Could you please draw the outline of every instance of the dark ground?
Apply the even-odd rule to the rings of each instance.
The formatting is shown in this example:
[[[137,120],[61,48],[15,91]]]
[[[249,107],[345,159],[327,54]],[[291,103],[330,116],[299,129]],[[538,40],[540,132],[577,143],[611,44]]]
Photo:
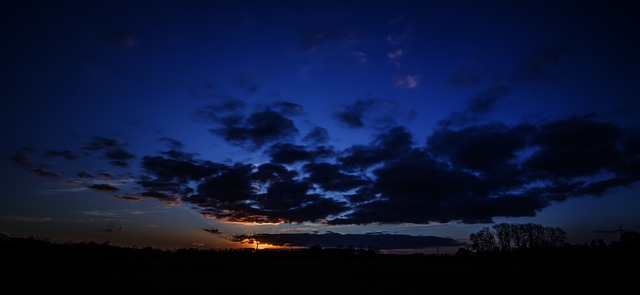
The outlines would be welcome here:
[[[37,294],[43,291],[79,294],[103,294],[116,292],[130,294],[185,294],[189,293],[276,294],[282,293],[291,294],[461,294],[471,292],[501,294],[612,294],[639,290],[640,284],[640,260],[637,255],[617,255],[585,253],[574,253],[497,256],[463,256],[384,255],[369,251],[342,251],[322,249],[311,249],[296,251],[205,251],[186,249],[169,252],[148,248],[140,249],[122,248],[93,243],[78,245],[54,245],[41,242],[24,243],[3,241],[0,256],[3,285],[13,291],[4,294]]]

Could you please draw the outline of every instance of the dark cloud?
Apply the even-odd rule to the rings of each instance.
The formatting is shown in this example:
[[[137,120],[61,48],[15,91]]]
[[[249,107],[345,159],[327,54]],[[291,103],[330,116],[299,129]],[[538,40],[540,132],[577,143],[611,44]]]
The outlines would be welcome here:
[[[135,156],[121,148],[109,148],[105,150],[104,154],[105,158],[107,158],[109,163],[114,166],[121,167],[125,168],[130,166],[128,160],[135,158]]]
[[[124,230],[124,227],[122,226],[117,226],[117,225],[113,223],[108,223],[105,229],[96,230],[99,232],[110,233],[115,233],[120,232]]]
[[[115,148],[109,150],[105,152],[105,155],[108,159],[120,161],[126,161],[134,158],[136,157],[132,154],[120,148]]]
[[[113,178],[114,176],[114,174],[110,172],[100,172],[99,175],[100,177],[107,178]]]
[[[266,193],[259,194],[257,197],[257,203],[266,210],[273,211],[286,212],[284,211],[295,209],[300,206],[306,201],[315,201],[316,196],[311,196],[307,194],[310,188],[310,183],[303,181],[289,180],[291,181],[279,181],[271,183],[267,189]]]
[[[406,128],[402,126],[398,126],[376,136],[370,144],[366,145],[354,145],[346,149],[342,156],[336,158],[348,169],[355,169],[366,168],[381,162],[411,155],[411,151],[414,143],[411,135]]]
[[[9,158],[13,163],[20,167],[25,168],[29,168],[33,165],[30,153],[26,151],[20,151],[11,155]]]
[[[213,202],[225,204],[226,203],[239,203],[246,200],[250,200],[254,197],[256,189],[252,184],[253,179],[251,174],[253,169],[253,165],[241,164],[237,164],[234,166],[227,167],[220,172],[207,178],[199,184],[197,190],[199,194],[205,196]]]
[[[310,193],[311,183],[305,180],[296,180],[297,172],[290,170],[283,166],[274,164],[264,164],[257,167],[252,165],[236,164],[202,181],[197,188],[197,193],[181,198],[186,202],[201,206],[203,214],[230,221],[257,222],[294,222],[317,221],[331,215],[347,210],[346,203],[341,201],[325,198],[318,194]]]
[[[209,228],[203,228],[204,231],[214,234],[219,234],[223,233],[218,229],[214,228],[207,229]]]
[[[371,127],[378,129],[383,129],[397,124],[397,118],[400,116],[396,102],[388,99],[359,99],[350,105],[344,106],[343,110],[337,112],[333,114],[334,118],[347,127],[352,128],[361,128],[368,125]]]
[[[455,73],[450,83],[457,85],[476,85],[485,76],[492,76],[492,80],[489,85],[484,87],[469,99],[467,107],[464,111],[452,113],[446,118],[439,121],[438,124],[443,127],[461,127],[476,123],[482,120],[483,116],[493,111],[499,101],[521,86],[530,83],[551,80],[560,70],[560,61],[567,51],[566,47],[560,46],[552,46],[550,47],[541,49],[532,53],[527,56],[514,67],[508,75],[501,77],[497,76],[494,70],[488,70],[480,71],[478,66],[474,66],[462,69]]]
[[[31,172],[36,175],[44,177],[56,178],[60,177],[60,174],[59,173],[50,171],[44,168],[33,168],[35,169],[31,169]]]
[[[266,163],[259,166],[256,171],[252,175],[253,179],[261,183],[270,183],[280,181],[290,181],[294,179],[298,174],[298,172],[294,170],[288,170],[285,166],[277,164],[270,163]]]
[[[158,141],[165,144],[169,149],[174,150],[180,150],[184,147],[183,143],[178,140],[172,138],[166,137],[162,137],[158,139]]]
[[[301,233],[288,233],[280,234],[261,233],[250,235],[238,235],[231,237],[234,242],[252,241],[279,246],[291,246],[306,247],[319,246],[327,248],[353,248],[394,249],[421,249],[435,247],[462,246],[462,243],[453,239],[433,236],[417,236],[397,234],[378,233],[358,234],[350,234],[328,233],[323,234]]]
[[[291,209],[277,212],[278,213],[276,221],[280,221],[297,223],[308,222],[322,222],[328,217],[342,213],[350,209],[346,202],[334,199],[324,198],[317,194],[307,194],[302,204],[296,207],[292,207]]]
[[[130,166],[130,164],[128,162],[120,160],[111,160],[113,161],[108,161],[110,164],[114,166],[126,168]]]
[[[91,142],[84,147],[83,146],[83,150],[88,151],[95,151],[100,150],[106,148],[114,148],[125,144],[125,143],[116,139],[109,138],[103,137],[94,137]]]
[[[370,143],[349,146],[341,150],[314,144],[295,144],[292,137],[298,133],[293,122],[274,110],[268,108],[245,117],[242,113],[238,121],[220,120],[213,122],[222,126],[217,132],[232,143],[263,147],[268,161],[259,165],[244,163],[225,164],[199,159],[198,155],[182,152],[182,145],[173,140],[163,139],[170,149],[140,158],[142,174],[137,175],[137,191],[113,198],[131,201],[151,198],[168,205],[190,204],[206,216],[233,222],[318,222],[329,225],[385,223],[391,224],[406,223],[427,224],[433,222],[491,223],[495,217],[514,217],[533,216],[553,203],[586,196],[601,196],[633,185],[640,180],[640,131],[604,121],[594,114],[538,123],[523,123],[511,125],[495,122],[460,125],[439,124],[422,144],[417,142],[407,128],[398,124],[375,130]],[[127,162],[135,157],[122,148],[123,142],[98,136],[84,150],[103,150],[106,160]],[[469,107],[465,114],[487,112],[502,95],[499,88],[497,94],[488,93]],[[347,107],[347,113],[358,113],[363,124],[369,109],[383,101],[366,100]],[[31,168],[29,151],[13,154],[12,162]],[[91,189],[115,193],[119,188],[110,183],[89,185]],[[232,102],[220,110],[234,112],[244,108]],[[57,176],[40,166],[35,172],[44,176]],[[77,177],[92,178],[91,172],[80,172]],[[323,137],[327,130],[317,127],[317,137]]]
[[[82,178],[93,178],[94,176],[94,175],[87,171],[81,171],[77,173],[76,176]]]
[[[197,118],[218,124],[227,125],[237,125],[241,123],[244,116],[244,112],[247,105],[241,100],[233,98],[227,98],[221,103],[204,107],[196,111],[195,114]]]
[[[597,174],[603,170],[615,170],[615,167],[619,166],[624,156],[620,152],[618,145],[622,137],[622,131],[617,126],[610,123],[592,121],[591,116],[585,116],[556,121],[542,125],[539,131],[532,138],[532,144],[540,149],[526,161],[525,165],[541,173],[546,173],[560,177],[577,177]]]
[[[323,163],[308,163],[303,168],[304,172],[308,173],[306,180],[319,186],[322,190],[327,191],[347,192],[348,191],[359,188],[368,184],[368,179],[364,178],[360,175],[348,174],[341,172],[341,166],[335,164]]]
[[[503,83],[497,83],[492,85],[486,89],[476,94],[469,102],[467,109],[467,111],[473,115],[481,115],[486,114],[493,110],[494,107],[497,102],[508,94],[511,90]]]
[[[143,191],[145,192],[141,192],[133,194],[132,193],[132,197],[151,198],[155,199],[158,201],[170,206],[175,206],[180,204],[180,198],[170,193],[168,193],[157,191]]]
[[[196,155],[191,153],[186,153],[179,150],[169,150],[165,151],[160,151],[159,153],[168,157],[177,160],[191,161]]]
[[[312,144],[323,144],[329,141],[329,135],[328,131],[324,128],[317,126],[315,126],[306,134],[302,140],[307,143]]]
[[[304,107],[298,104],[286,101],[277,101],[272,104],[271,108],[280,113],[286,116],[295,116],[302,115],[304,112]]]
[[[226,169],[226,165],[213,163],[208,161],[202,161],[179,158],[166,158],[159,156],[146,156],[142,158],[142,168],[147,172],[149,176],[152,176],[155,183],[161,182],[164,183],[171,183],[176,187],[187,184],[190,181],[199,181],[211,175],[215,175],[221,170]]]
[[[269,110],[266,110],[253,113],[242,122],[233,122],[233,124],[225,122],[221,128],[211,129],[211,133],[222,136],[224,139],[233,144],[246,145],[251,148],[257,148],[261,147],[266,143],[283,140],[292,139],[299,131],[291,120],[274,111]]]
[[[375,177],[368,188],[364,186],[363,192],[374,197],[366,198],[360,193],[346,196],[355,201],[364,199],[368,201],[353,206],[353,212],[328,222],[334,224],[363,224],[376,222],[391,223],[409,222],[418,223],[461,221],[468,223],[491,222],[494,216],[533,216],[553,202],[591,195],[601,195],[617,188],[627,187],[640,180],[637,176],[620,167],[631,167],[629,163],[637,164],[637,137],[628,135],[634,133],[609,123],[596,121],[594,116],[584,116],[550,122],[539,126],[520,124],[512,127],[499,123],[472,126],[456,130],[445,128],[438,129],[428,138],[425,150],[413,149],[409,157],[386,156],[374,145],[353,149],[349,159],[357,159],[356,163],[379,164],[372,171]],[[635,143],[628,148],[623,143],[625,138],[633,138]],[[614,177],[605,177],[606,173],[618,175]]]
[[[516,152],[524,148],[527,143],[527,137],[535,131],[535,127],[530,125],[524,124],[511,128],[504,124],[500,123],[487,123],[489,124],[475,125],[457,130],[442,128],[437,129],[429,136],[427,140],[429,152],[436,157],[448,161],[455,167],[459,169],[470,169],[475,171],[486,172],[493,171],[508,163],[516,157]]]
[[[269,147],[265,152],[271,159],[274,163],[291,164],[297,162],[303,162],[315,161],[316,159],[329,157],[334,154],[334,151],[327,147],[323,146],[313,147],[309,147],[301,145],[296,145],[288,143],[278,143]]]
[[[468,101],[466,109],[461,112],[453,112],[446,118],[438,121],[438,126],[447,128],[468,126],[483,121],[483,116],[494,110],[498,102],[511,93],[511,87],[504,82],[496,82],[478,92]]]
[[[118,191],[119,189],[119,188],[110,184],[93,184],[89,186],[88,187],[88,188],[100,191],[113,192]]]
[[[578,191],[579,194],[584,195],[601,196],[607,193],[609,193],[613,190],[619,188],[630,188],[632,184],[638,181],[638,177],[614,177],[599,181],[593,182],[585,186]]]
[[[112,197],[116,199],[124,200],[126,201],[135,202],[142,201],[142,198],[132,196],[128,195],[121,196],[117,195],[113,195]]]
[[[51,157],[61,157],[65,158],[69,160],[73,160],[78,158],[80,156],[69,150],[64,150],[60,151],[54,150],[49,150],[47,151],[46,151],[45,155]]]

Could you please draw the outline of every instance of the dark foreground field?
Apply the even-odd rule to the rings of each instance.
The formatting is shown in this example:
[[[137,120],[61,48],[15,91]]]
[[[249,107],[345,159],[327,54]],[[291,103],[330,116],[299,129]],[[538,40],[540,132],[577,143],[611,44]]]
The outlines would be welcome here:
[[[502,294],[613,294],[620,292],[637,291],[640,284],[640,264],[636,255],[591,255],[573,254],[550,257],[541,255],[488,257],[466,256],[383,255],[369,252],[334,251],[322,249],[281,252],[265,251],[199,251],[187,249],[173,252],[144,249],[118,248],[101,244],[67,245],[22,245],[14,243],[3,243],[0,259],[3,285],[11,287],[11,294],[36,294],[43,291],[82,294],[127,293],[184,294],[197,292],[207,294],[227,293],[244,294],[368,294],[459,294],[470,292]]]

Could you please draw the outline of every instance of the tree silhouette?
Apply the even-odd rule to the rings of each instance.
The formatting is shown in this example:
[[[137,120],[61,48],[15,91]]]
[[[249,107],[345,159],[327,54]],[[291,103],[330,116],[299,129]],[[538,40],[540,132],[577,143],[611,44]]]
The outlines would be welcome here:
[[[471,249],[476,252],[492,252],[496,246],[496,242],[494,234],[489,227],[484,227],[477,233],[472,233],[470,236]]]
[[[499,250],[503,252],[509,252],[518,249],[528,249],[555,248],[565,245],[567,238],[566,232],[562,229],[557,227],[547,227],[537,224],[530,223],[520,224],[499,223],[492,226],[492,228],[484,227],[479,232],[470,234],[469,244],[470,250],[477,253],[482,253],[495,252],[495,250]]]

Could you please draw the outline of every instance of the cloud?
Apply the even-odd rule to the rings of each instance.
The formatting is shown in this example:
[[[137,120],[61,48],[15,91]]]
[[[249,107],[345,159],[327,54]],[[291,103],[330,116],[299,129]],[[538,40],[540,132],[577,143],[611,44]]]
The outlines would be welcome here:
[[[532,143],[540,149],[523,164],[537,171],[565,178],[578,177],[596,174],[603,169],[614,171],[616,167],[624,157],[620,152],[619,144],[623,131],[617,126],[610,123],[598,122],[591,120],[591,115],[549,122],[541,126],[539,131],[532,138]]]
[[[431,153],[448,162],[455,167],[459,169],[471,169],[475,171],[491,172],[502,165],[515,159],[517,152],[525,148],[529,136],[535,131],[535,127],[527,124],[522,124],[514,127],[510,127],[502,123],[487,123],[454,130],[445,128],[437,129],[428,137],[428,148]]]
[[[50,217],[35,216],[19,215],[0,215],[0,220],[7,221],[29,222],[41,223],[42,222],[49,222],[54,221],[54,219]]]
[[[201,230],[214,234],[219,234],[223,233],[218,229],[214,228],[206,229],[208,228],[204,228]]]
[[[86,211],[80,212],[85,215],[102,217],[107,218],[121,218],[122,216],[122,214],[118,212],[101,210],[95,210],[91,211]]]
[[[252,148],[260,148],[266,143],[283,140],[292,139],[299,132],[293,121],[285,117],[279,113],[271,110],[266,110],[253,113],[241,122],[223,122],[223,127],[210,129],[211,134],[222,136],[227,141],[237,145],[241,145]]]
[[[337,159],[347,170],[368,168],[376,164],[401,157],[404,155],[412,155],[413,143],[412,136],[406,128],[402,126],[397,126],[393,128],[378,134],[371,143],[364,145],[354,145],[345,149]]]
[[[614,124],[596,121],[591,115],[550,122],[537,126],[523,123],[512,127],[500,123],[473,126],[457,130],[445,128],[436,130],[428,139],[426,149],[414,149],[408,157],[388,157],[381,166],[373,166],[374,180],[366,192],[377,197],[372,201],[353,207],[352,212],[328,222],[334,224],[398,223],[403,222],[419,223],[461,221],[466,223],[491,222],[493,217],[502,216],[510,217],[533,216],[553,202],[591,195],[600,195],[616,188],[627,187],[639,180],[636,173],[638,169],[630,169],[631,165],[639,163],[631,153],[637,146],[637,134],[624,132]],[[384,145],[360,149],[367,151],[352,154],[375,155]],[[361,157],[359,163],[379,163],[380,156]],[[626,137],[636,144],[624,145]]]
[[[80,156],[69,150],[55,151],[57,150],[49,150],[47,151],[46,151],[45,155],[51,157],[61,157],[65,158],[69,160],[73,160],[78,158]]]
[[[328,142],[330,138],[328,131],[324,128],[317,126],[315,126],[306,134],[302,140],[305,142],[312,144],[322,144]]]
[[[277,143],[270,146],[265,152],[271,159],[275,163],[291,164],[298,162],[313,161],[317,159],[330,156],[334,153],[331,149],[324,146],[319,146],[315,148],[308,148],[307,146],[290,144],[291,143]]]
[[[418,87],[420,80],[420,79],[419,75],[411,74],[404,74],[406,75],[397,76],[393,79],[393,83],[394,87],[401,89],[410,89]]]
[[[115,148],[105,151],[105,157],[113,161],[117,161],[124,162],[129,160],[135,158],[135,156],[121,148]]]
[[[241,113],[237,121],[215,118],[214,123],[221,126],[216,135],[221,135],[233,144],[260,146],[267,160],[259,165],[247,162],[223,163],[210,161],[174,148],[182,148],[182,144],[164,138],[170,149],[140,158],[140,174],[135,175],[135,186],[119,183],[126,186],[127,193],[113,198],[132,201],[151,198],[168,205],[190,205],[204,215],[231,222],[282,223],[315,222],[328,225],[386,223],[391,224],[407,223],[424,224],[435,222],[491,223],[497,217],[517,217],[534,216],[551,204],[573,198],[604,195],[617,190],[630,187],[639,181],[640,168],[640,131],[603,121],[596,113],[534,123],[526,122],[511,125],[499,122],[468,124],[440,124],[421,142],[405,127],[392,119],[384,124],[378,123],[399,112],[392,102],[382,99],[358,100],[335,113],[335,118],[352,127],[376,126],[370,142],[339,148],[316,144],[327,140],[326,130],[320,127],[311,130],[316,133],[296,143],[294,135],[298,133],[293,123],[279,112],[298,109],[297,104],[289,103],[281,104],[278,111],[268,108],[246,115]],[[105,151],[105,161],[130,160],[134,156],[122,149],[123,142],[97,136],[85,149]],[[490,111],[506,90],[496,86],[465,110],[460,121]],[[120,189],[113,184],[120,176],[112,174],[108,182],[91,184],[87,188],[114,193]],[[30,166],[30,152],[15,153],[11,160],[21,166]],[[244,105],[229,101],[221,106],[221,112],[244,112]],[[90,172],[81,172],[78,177],[93,178]],[[39,174],[53,176],[47,170],[41,169]]]
[[[348,174],[340,171],[341,169],[340,165],[325,163],[309,163],[303,166],[303,171],[308,174],[307,180],[317,185],[326,192],[331,191],[345,192],[362,187],[368,183],[368,179],[360,175]]]
[[[93,177],[95,176],[88,171],[83,171],[85,170],[78,172],[76,175],[77,177],[82,178],[95,178]]]
[[[28,168],[32,166],[32,161],[29,153],[25,151],[21,151],[13,154],[8,158],[15,164],[23,168]]]
[[[353,104],[344,106],[342,110],[334,113],[333,116],[339,122],[343,125],[350,128],[361,128],[367,126],[377,129],[383,129],[397,124],[397,119],[400,115],[396,102],[392,100],[386,99],[372,98],[374,99],[358,99]]]
[[[279,101],[272,103],[271,108],[272,109],[273,109],[279,113],[286,116],[295,116],[302,115],[304,112],[304,107],[301,105],[292,102],[284,101]]]
[[[180,188],[191,181],[199,181],[211,175],[214,175],[223,169],[226,169],[227,165],[205,161],[201,161],[188,158],[167,158],[159,156],[143,156],[141,165],[148,176],[147,178],[141,178],[139,182],[144,188],[155,189],[163,188],[172,191],[180,191]]]
[[[246,107],[246,103],[241,100],[233,98],[226,98],[223,102],[216,104],[207,106],[200,109],[196,110],[195,114],[197,118],[202,119],[216,123],[221,124],[232,125],[240,123],[244,114],[244,111]]]
[[[304,180],[296,180],[292,178],[296,172],[290,171],[283,166],[271,165],[256,167],[252,165],[238,163],[223,170],[217,175],[209,177],[199,184],[197,188],[198,193],[183,197],[184,201],[195,204],[203,208],[203,213],[223,220],[232,221],[257,222],[294,222],[317,221],[330,215],[339,213],[347,209],[344,202],[323,197],[317,194],[310,193],[310,183]],[[264,190],[258,188],[265,185]]]
[[[124,230],[124,227],[122,226],[117,226],[113,223],[108,223],[110,224],[107,224],[106,228],[97,230],[98,232],[111,233],[115,233],[120,232]]]
[[[405,54],[404,50],[400,49],[395,49],[387,54],[389,58],[389,59],[394,60],[400,58]]]
[[[180,150],[184,147],[183,143],[178,140],[168,137],[162,137],[157,140],[162,143],[163,143],[169,148],[173,150]]]
[[[88,188],[99,191],[112,192],[118,191],[119,189],[119,188],[110,184],[93,184],[89,186],[88,187]]]
[[[448,127],[463,126],[475,123],[481,120],[483,116],[493,111],[498,102],[508,95],[514,90],[523,85],[530,83],[551,80],[558,70],[561,58],[568,50],[562,46],[551,46],[553,47],[544,48],[529,54],[514,67],[509,74],[503,77],[497,77],[495,71],[488,68],[483,69],[479,66],[474,64],[470,66],[464,67],[456,72],[449,82],[454,85],[469,86],[474,86],[487,77],[492,76],[493,80],[469,99],[467,107],[464,111],[451,113],[447,118],[443,119],[438,122],[439,126]],[[398,85],[402,86],[406,86],[408,82],[398,79]]]
[[[91,142],[82,148],[86,151],[95,151],[100,150],[106,148],[114,148],[125,144],[125,143],[116,139],[109,138],[103,137],[94,137]]]
[[[159,191],[155,191],[151,190],[150,191],[146,191],[133,194],[130,196],[133,197],[152,198],[168,206],[176,206],[180,205],[180,198],[171,193],[167,193]]]
[[[121,196],[117,195],[113,195],[112,197],[116,199],[118,199],[133,202],[137,202],[142,201],[142,198],[132,196],[128,195]]]
[[[114,174],[110,172],[100,172],[99,175],[100,177],[107,178],[113,178],[114,176]]]
[[[439,120],[437,124],[441,127],[465,127],[482,121],[485,115],[493,111],[495,108],[498,102],[511,93],[512,89],[504,82],[496,82],[483,89],[470,98],[464,111],[451,113],[447,118]]]
[[[262,243],[278,246],[289,246],[306,247],[319,246],[329,248],[355,248],[392,249],[421,249],[433,247],[462,246],[462,243],[450,238],[430,236],[417,236],[397,234],[376,233],[362,234],[350,234],[328,233],[323,234],[301,233],[277,233],[273,234],[267,233],[260,233],[249,235],[238,235],[231,237],[234,242],[251,241],[256,241]]]
[[[357,64],[364,65],[362,64],[367,64],[369,60],[368,61],[368,57],[366,53],[361,51],[352,51],[351,53],[356,60]]]
[[[496,83],[478,93],[470,100],[468,104],[467,111],[472,115],[483,115],[488,113],[493,110],[494,107],[497,102],[504,97],[509,94],[510,90],[504,83]]]
[[[31,169],[31,172],[36,175],[44,177],[55,178],[61,177],[59,173],[50,171],[44,168],[33,168],[35,169]]]

